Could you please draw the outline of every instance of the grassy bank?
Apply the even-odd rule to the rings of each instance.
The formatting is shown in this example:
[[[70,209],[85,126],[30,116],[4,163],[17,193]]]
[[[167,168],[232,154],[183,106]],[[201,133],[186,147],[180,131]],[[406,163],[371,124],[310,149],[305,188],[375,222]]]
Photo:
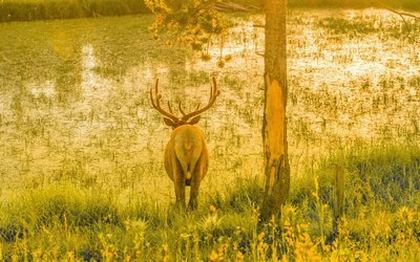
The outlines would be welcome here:
[[[62,19],[104,16],[114,16],[144,13],[148,13],[149,9],[145,5],[143,0],[3,0],[0,4],[0,22],[17,21],[48,20],[46,19]],[[353,8],[380,7],[375,1],[353,0],[289,0],[289,7],[308,7],[312,8],[316,7]],[[414,10],[420,10],[420,2],[415,0],[404,0],[400,1],[388,0],[381,1],[390,7]],[[261,5],[259,0],[236,0],[236,2],[257,6]]]
[[[393,0],[382,0],[378,1],[374,0],[289,0],[289,6],[294,7],[338,7],[355,8],[378,7],[382,7],[381,3],[394,8],[398,8],[416,10],[420,10],[420,5],[419,1],[413,0],[401,0],[397,1]]]
[[[28,21],[37,20],[60,19],[89,17],[106,16],[114,16],[144,13],[149,12],[143,1],[139,0],[5,0],[0,3],[0,22],[15,21]]]
[[[261,198],[262,185],[256,180],[238,180],[232,185],[218,186],[218,192],[201,196],[201,207],[193,213],[178,214],[164,201],[157,203],[141,197],[132,202],[125,202],[119,191],[105,191],[99,188],[86,188],[60,183],[42,188],[18,192],[6,198],[0,207],[0,259],[59,260],[69,259],[117,260],[130,259],[138,261],[166,260],[255,261],[261,261],[282,255],[289,260],[299,260],[312,261],[318,258],[346,260],[357,256],[363,261],[375,260],[386,261],[398,260],[413,261],[420,250],[418,239],[419,230],[420,179],[419,175],[420,155],[419,148],[404,145],[369,148],[360,147],[338,152],[320,163],[318,168],[306,171],[304,176],[293,184],[291,197],[283,212],[281,231],[274,223],[257,230],[256,208]],[[340,229],[341,235],[332,245],[324,244],[332,229],[332,213],[334,199],[332,174],[336,165],[342,166],[345,174],[345,216]]]

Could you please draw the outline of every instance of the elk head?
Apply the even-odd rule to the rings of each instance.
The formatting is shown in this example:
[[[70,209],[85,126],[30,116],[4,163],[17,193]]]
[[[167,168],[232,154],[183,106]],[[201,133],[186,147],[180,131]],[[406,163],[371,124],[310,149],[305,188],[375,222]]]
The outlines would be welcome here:
[[[186,113],[182,107],[181,101],[178,105],[179,110],[182,115],[181,118],[175,115],[169,102],[167,104],[169,110],[164,110],[161,106],[161,102],[162,96],[159,92],[159,79],[156,80],[155,88],[150,88],[150,97],[152,105],[157,111],[163,115],[165,124],[173,128],[173,131],[170,139],[166,146],[164,158],[165,168],[168,175],[173,182],[175,187],[176,200],[177,206],[185,207],[185,186],[191,186],[190,197],[188,208],[195,209],[197,205],[197,198],[200,184],[207,172],[208,166],[208,152],[203,132],[199,128],[193,125],[199,122],[201,114],[213,106],[220,92],[217,87],[215,78],[212,78],[212,83],[210,91],[210,97],[206,106],[200,108],[200,103],[194,111],[190,113]]]

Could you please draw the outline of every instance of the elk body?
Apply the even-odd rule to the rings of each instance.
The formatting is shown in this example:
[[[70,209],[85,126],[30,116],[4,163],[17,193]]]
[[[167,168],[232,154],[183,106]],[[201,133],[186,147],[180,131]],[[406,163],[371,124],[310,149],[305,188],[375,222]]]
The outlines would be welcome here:
[[[199,104],[194,112],[186,114],[183,109],[180,102],[178,107],[183,117],[179,117],[174,114],[169,101],[167,110],[162,109],[160,102],[162,97],[159,93],[158,87],[160,82],[157,78],[155,88],[150,90],[150,97],[153,107],[164,116],[164,120],[165,124],[173,128],[170,140],[166,145],[164,157],[165,170],[170,178],[174,183],[176,198],[176,203],[178,206],[185,207],[185,194],[186,186],[191,186],[188,208],[193,209],[197,208],[197,200],[200,184],[207,172],[208,168],[208,152],[204,135],[201,129],[193,125],[199,122],[200,118],[200,114],[212,107],[215,102],[216,98],[219,94],[215,80],[213,77],[210,93],[210,98],[207,105],[201,108]]]

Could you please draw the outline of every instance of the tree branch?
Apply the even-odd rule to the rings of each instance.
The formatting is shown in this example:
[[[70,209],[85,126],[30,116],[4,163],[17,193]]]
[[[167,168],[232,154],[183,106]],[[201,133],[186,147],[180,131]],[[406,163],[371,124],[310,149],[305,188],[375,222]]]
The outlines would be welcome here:
[[[249,3],[237,3],[234,1],[220,1],[216,3],[216,7],[218,11],[234,11],[249,12],[253,10],[257,10],[261,9],[257,6]]]
[[[194,16],[202,10],[206,9],[212,5],[216,4],[219,1],[217,0],[208,0],[210,1],[206,1],[195,7],[191,14],[190,15],[190,16]]]
[[[410,13],[404,12],[399,11],[385,4],[380,0],[372,0],[376,3],[383,8],[400,16],[404,23],[408,31],[410,28],[405,18],[405,16],[407,16],[416,19],[416,20],[420,20],[420,17],[419,17],[415,15]]]
[[[407,16],[413,18],[417,20],[420,20],[420,17],[417,16],[411,13],[406,12],[402,12],[395,9],[385,4],[380,0],[372,0],[381,6],[383,8],[389,11],[399,15],[402,16]]]

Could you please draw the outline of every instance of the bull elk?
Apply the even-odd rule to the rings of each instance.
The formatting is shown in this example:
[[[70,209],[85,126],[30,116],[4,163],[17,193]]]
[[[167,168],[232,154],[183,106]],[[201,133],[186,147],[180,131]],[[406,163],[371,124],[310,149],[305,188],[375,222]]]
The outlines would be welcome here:
[[[207,105],[201,108],[199,103],[194,111],[186,114],[182,106],[181,101],[178,105],[179,110],[182,115],[182,118],[175,115],[169,102],[168,103],[168,110],[162,109],[161,104],[162,95],[159,92],[159,80],[157,78],[153,94],[153,88],[150,89],[150,97],[152,105],[163,117],[165,124],[172,127],[173,131],[170,139],[165,148],[164,161],[165,169],[169,177],[174,183],[176,198],[176,206],[185,207],[185,194],[186,186],[191,186],[188,208],[194,210],[197,206],[197,198],[201,181],[206,175],[208,168],[208,152],[204,136],[202,130],[194,125],[199,122],[201,114],[213,106],[220,92],[217,88],[215,77],[213,78],[210,93],[210,97]]]

